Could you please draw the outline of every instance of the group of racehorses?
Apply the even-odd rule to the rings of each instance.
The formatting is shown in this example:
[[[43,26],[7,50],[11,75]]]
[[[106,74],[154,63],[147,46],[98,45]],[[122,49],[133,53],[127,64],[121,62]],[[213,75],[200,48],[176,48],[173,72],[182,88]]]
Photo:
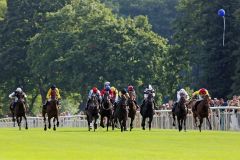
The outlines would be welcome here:
[[[103,97],[102,102],[99,103],[97,96],[93,94],[90,99],[90,101],[86,111],[87,118],[88,124],[88,130],[90,131],[92,128],[92,123],[93,125],[93,130],[97,129],[97,120],[99,117],[99,113],[101,117],[100,120],[100,127],[104,127],[103,119],[106,118],[107,132],[110,125],[111,126],[113,131],[115,127],[118,123],[120,124],[121,132],[126,131],[127,131],[127,121],[129,117],[131,119],[130,126],[130,132],[133,128],[133,121],[134,121],[137,109],[137,106],[132,95],[128,96],[126,95],[122,95],[118,103],[112,103],[110,97],[109,93],[105,93]],[[141,106],[141,112],[140,112],[143,118],[142,119],[142,123],[141,125],[144,130],[145,128],[145,122],[146,118],[149,118],[149,131],[151,128],[151,123],[153,118],[154,112],[154,99],[152,94],[149,94],[147,99],[143,106]]]
[[[87,119],[88,123],[88,130],[90,131],[93,126],[94,132],[97,128],[97,122],[100,113],[100,126],[104,127],[103,119],[106,118],[107,132],[110,125],[111,126],[114,131],[115,126],[119,123],[122,132],[127,130],[127,121],[129,117],[131,119],[130,126],[130,132],[133,128],[133,121],[134,121],[137,109],[137,105],[135,104],[133,96],[131,94],[130,96],[122,95],[120,100],[116,103],[111,102],[110,96],[107,92],[103,97],[102,101],[100,103],[97,96],[93,94],[90,99],[89,105],[86,110]],[[192,109],[195,125],[201,131],[201,127],[203,122],[203,118],[206,118],[209,124],[209,128],[212,129],[211,124],[209,120],[210,105],[210,98],[207,94],[203,99],[203,100],[198,102],[194,98],[187,102],[185,98],[182,96],[175,109],[172,113],[173,117],[173,124],[175,127],[175,117],[177,117],[179,131],[183,130],[183,126],[186,132],[186,120],[189,108]],[[53,99],[49,102],[47,106],[42,108],[42,114],[44,121],[44,130],[47,131],[46,115],[47,113],[48,121],[48,128],[51,129],[51,120],[53,117],[53,129],[56,130],[56,126],[59,127],[59,121],[58,117],[59,113],[57,102],[58,101]],[[140,113],[142,116],[141,128],[145,131],[145,122],[146,118],[149,118],[149,130],[151,130],[151,124],[153,119],[154,111],[154,96],[150,93],[144,103],[140,108]],[[23,100],[19,99],[13,109],[11,108],[13,119],[14,125],[15,127],[15,116],[20,130],[21,130],[21,126],[22,116],[25,120],[25,129],[29,129],[28,128],[25,105]],[[197,125],[197,120],[199,120],[199,125]]]

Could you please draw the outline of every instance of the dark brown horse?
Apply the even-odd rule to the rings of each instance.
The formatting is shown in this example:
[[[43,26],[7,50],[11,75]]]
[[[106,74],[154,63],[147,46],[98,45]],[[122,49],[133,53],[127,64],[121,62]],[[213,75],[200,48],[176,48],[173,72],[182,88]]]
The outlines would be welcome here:
[[[46,119],[46,113],[48,117],[48,128],[51,129],[51,120],[53,117],[53,126],[54,124],[53,128],[54,132],[56,130],[56,126],[59,127],[59,118],[58,120],[59,111],[57,103],[57,100],[53,98],[53,99],[50,100],[47,105],[45,109],[43,106],[42,115],[44,119],[44,129],[46,132],[47,128]],[[54,122],[57,121],[57,124]]]
[[[99,117],[98,112],[99,114],[100,105],[98,100],[98,96],[95,94],[93,94],[90,99],[86,112],[88,124],[88,130],[90,131],[92,128],[92,123],[94,126],[94,133],[97,128],[97,120]]]
[[[108,127],[109,127],[112,121],[113,117],[112,118],[113,114],[113,106],[111,102],[110,96],[108,92],[106,92],[103,97],[102,104],[100,108],[100,116],[101,114],[100,126],[104,128],[103,119],[105,116],[107,119],[107,130],[108,132]]]
[[[149,130],[151,130],[151,124],[153,119],[154,111],[154,101],[153,94],[151,93],[149,93],[147,99],[146,99],[144,104],[141,108],[140,113],[142,116],[142,121],[141,125],[143,130],[145,130],[145,122],[146,118],[149,118],[149,122],[148,120],[149,126]]]
[[[118,120],[120,124],[121,128],[121,132],[126,131],[127,131],[127,127],[126,124],[128,116],[128,97],[126,95],[122,95],[121,98],[121,100],[117,103],[116,110],[114,112],[114,120],[112,121],[116,122]],[[112,129],[114,130],[115,125],[113,122]]]
[[[128,102],[129,110],[128,116],[131,120],[130,125],[130,132],[133,128],[133,122],[135,118],[136,114],[137,106],[135,103],[135,99],[134,101],[135,96],[133,94],[129,93],[130,98],[129,98]]]
[[[26,115],[26,110],[25,103],[23,98],[19,98],[17,102],[16,103],[15,108],[12,110],[14,111],[13,114],[13,120],[15,115],[17,123],[18,125],[20,131],[21,129],[21,125],[22,117],[24,118],[25,122],[25,129],[28,129],[28,127]]]
[[[172,112],[173,118],[173,126],[175,126],[175,116],[177,116],[178,125],[179,133],[182,129],[184,124],[184,129],[186,132],[186,122],[187,114],[188,112],[185,104],[186,100],[185,100],[184,96],[182,96],[175,109],[174,108],[174,112]]]
[[[210,131],[212,128],[209,118],[210,108],[210,99],[208,95],[207,95],[205,96],[204,96],[203,100],[199,102],[196,102],[196,103],[193,107],[192,109],[194,121],[195,123],[196,128],[197,126],[197,118],[198,118],[200,122],[198,126],[199,128],[200,133],[201,131],[202,124],[203,122],[203,118],[206,118],[209,124]]]

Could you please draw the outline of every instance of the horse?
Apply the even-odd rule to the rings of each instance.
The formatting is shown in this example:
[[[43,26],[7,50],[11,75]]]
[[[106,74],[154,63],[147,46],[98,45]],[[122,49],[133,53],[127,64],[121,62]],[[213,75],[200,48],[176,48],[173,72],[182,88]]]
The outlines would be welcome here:
[[[113,106],[108,92],[104,94],[101,107],[100,108],[100,116],[101,114],[100,126],[104,128],[103,119],[105,117],[107,117],[107,130],[108,132],[108,128],[112,121],[113,111]]]
[[[58,117],[59,111],[57,103],[57,99],[56,98],[52,98],[47,104],[48,105],[44,108],[43,106],[42,114],[44,121],[44,128],[45,132],[47,129],[46,118],[46,113],[48,117],[48,128],[51,129],[51,120],[53,117],[53,130],[56,131],[56,126],[59,127],[59,121]],[[55,121],[57,121],[56,125],[55,122]]]
[[[126,95],[122,95],[121,98],[121,100],[117,103],[116,110],[114,112],[114,119],[112,124],[112,128],[114,131],[115,123],[113,122],[117,122],[117,120],[119,121],[121,128],[121,132],[126,131],[127,131],[127,127],[126,124],[128,116],[128,99]]]
[[[92,121],[95,121],[93,122],[94,126],[94,133],[97,128],[97,120],[99,117],[98,113],[99,113],[100,104],[98,100],[98,98],[96,94],[93,94],[90,99],[86,112],[88,124],[88,130],[89,132],[92,128]]]
[[[194,121],[195,123],[196,128],[197,126],[197,118],[199,119],[200,123],[198,126],[199,128],[200,133],[201,131],[201,127],[203,122],[203,118],[206,118],[209,124],[209,129],[212,130],[212,127],[208,116],[209,116],[210,103],[210,99],[208,95],[205,95],[202,101],[196,102],[196,103],[193,107],[192,109]]]
[[[148,116],[149,120],[148,122],[149,124],[149,130],[151,130],[151,124],[153,119],[154,111],[154,101],[153,94],[151,93],[149,93],[147,99],[146,98],[145,102],[143,106],[141,106],[140,114],[142,115],[142,121],[141,125],[143,130],[145,130],[145,120]]]
[[[173,119],[173,126],[175,126],[175,116],[177,116],[178,125],[179,133],[182,129],[184,124],[184,129],[186,132],[186,120],[188,111],[185,104],[186,101],[183,95],[180,99],[180,101],[178,102],[176,107],[172,113]]]
[[[133,122],[135,118],[136,114],[137,106],[134,101],[134,97],[133,94],[130,93],[129,95],[130,97],[128,101],[129,111],[128,116],[131,120],[130,125],[130,132],[133,128]]]
[[[23,98],[19,97],[17,101],[14,109],[12,110],[14,110],[13,115],[13,120],[14,118],[14,114],[16,117],[17,122],[19,129],[20,131],[21,129],[21,125],[22,117],[24,118],[25,122],[25,129],[28,129],[28,125],[26,115],[26,110],[25,103]],[[15,119],[14,122],[15,124]]]

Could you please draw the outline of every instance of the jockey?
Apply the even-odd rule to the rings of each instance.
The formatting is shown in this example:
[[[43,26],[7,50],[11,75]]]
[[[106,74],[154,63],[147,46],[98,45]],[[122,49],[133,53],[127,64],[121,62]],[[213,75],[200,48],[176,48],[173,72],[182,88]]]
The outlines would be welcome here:
[[[209,95],[209,92],[204,88],[203,88],[199,89],[199,90],[194,92],[192,95],[192,97],[196,97],[195,96],[199,99],[197,100],[200,101],[204,99],[202,98],[206,95],[210,96]]]
[[[129,98],[129,95],[126,89],[125,88],[121,90],[120,95],[119,94],[120,99],[124,96],[127,98]]]
[[[104,89],[103,88],[100,95],[103,97],[106,92],[108,92],[110,96],[110,98],[112,98],[112,94],[111,87],[108,85],[106,85]]]
[[[94,94],[97,95],[99,104],[101,104],[101,101],[102,99],[100,91],[96,88],[98,87],[94,87],[89,91],[87,105],[85,109],[88,109],[88,107],[90,100],[93,94],[94,96]]]
[[[112,95],[111,100],[112,104],[116,104],[118,100],[118,90],[114,87],[112,86],[110,89],[112,93]]]
[[[56,99],[57,101],[57,105],[60,105],[60,101],[61,97],[59,91],[60,90],[56,87],[57,86],[53,84],[49,89],[46,96],[47,101],[45,105],[42,106],[46,107],[52,99]]]
[[[205,96],[207,95],[210,96],[208,90],[204,88],[203,88],[199,89],[199,90],[194,92],[192,95],[192,97],[197,97],[198,99],[194,106],[195,111],[197,106],[203,99],[204,97]]]
[[[19,98],[23,98],[24,99],[24,103],[26,104],[26,100],[27,96],[22,90],[19,86],[16,90],[9,95],[9,98],[13,100],[10,105],[10,108],[13,109],[14,109],[16,105],[16,101],[17,102]]]
[[[189,96],[187,92],[186,93],[185,89],[182,88],[182,90],[181,88],[178,92],[177,90],[177,100],[175,104],[173,106],[172,111],[173,113],[175,109],[177,105],[177,104],[180,100],[183,95],[185,99],[188,100],[189,100]]]
[[[149,93],[152,93],[154,99],[155,95],[155,90],[151,87],[153,86],[149,84],[148,87],[145,88],[144,93],[144,98],[143,102],[141,106],[142,108],[145,104],[145,102],[148,97]],[[154,109],[156,107],[155,102],[154,100]]]
[[[128,86],[128,91],[130,98],[132,95],[133,99],[133,100],[136,106],[138,107],[136,100],[136,93],[133,86],[131,85]]]

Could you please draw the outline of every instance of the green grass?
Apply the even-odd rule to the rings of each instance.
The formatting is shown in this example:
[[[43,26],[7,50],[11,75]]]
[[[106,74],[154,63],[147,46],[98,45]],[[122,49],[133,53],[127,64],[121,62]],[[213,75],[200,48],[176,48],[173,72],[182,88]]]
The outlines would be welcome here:
[[[127,159],[134,160],[132,159],[140,160],[145,159],[178,160],[235,160],[240,159],[240,132],[228,132],[204,131],[201,133],[198,131],[189,131],[180,133],[176,130],[161,130],[143,131],[139,129],[135,129],[134,131],[121,133],[119,130],[106,132],[105,129],[99,129],[95,132],[88,132],[87,129],[65,128],[57,128],[57,131],[49,130],[45,132],[41,128],[18,131],[17,128],[5,128],[0,130],[0,160],[12,160],[16,159],[27,160],[35,160],[39,159],[48,160],[72,160],[89,159],[93,160],[98,159],[115,159],[122,160]]]

